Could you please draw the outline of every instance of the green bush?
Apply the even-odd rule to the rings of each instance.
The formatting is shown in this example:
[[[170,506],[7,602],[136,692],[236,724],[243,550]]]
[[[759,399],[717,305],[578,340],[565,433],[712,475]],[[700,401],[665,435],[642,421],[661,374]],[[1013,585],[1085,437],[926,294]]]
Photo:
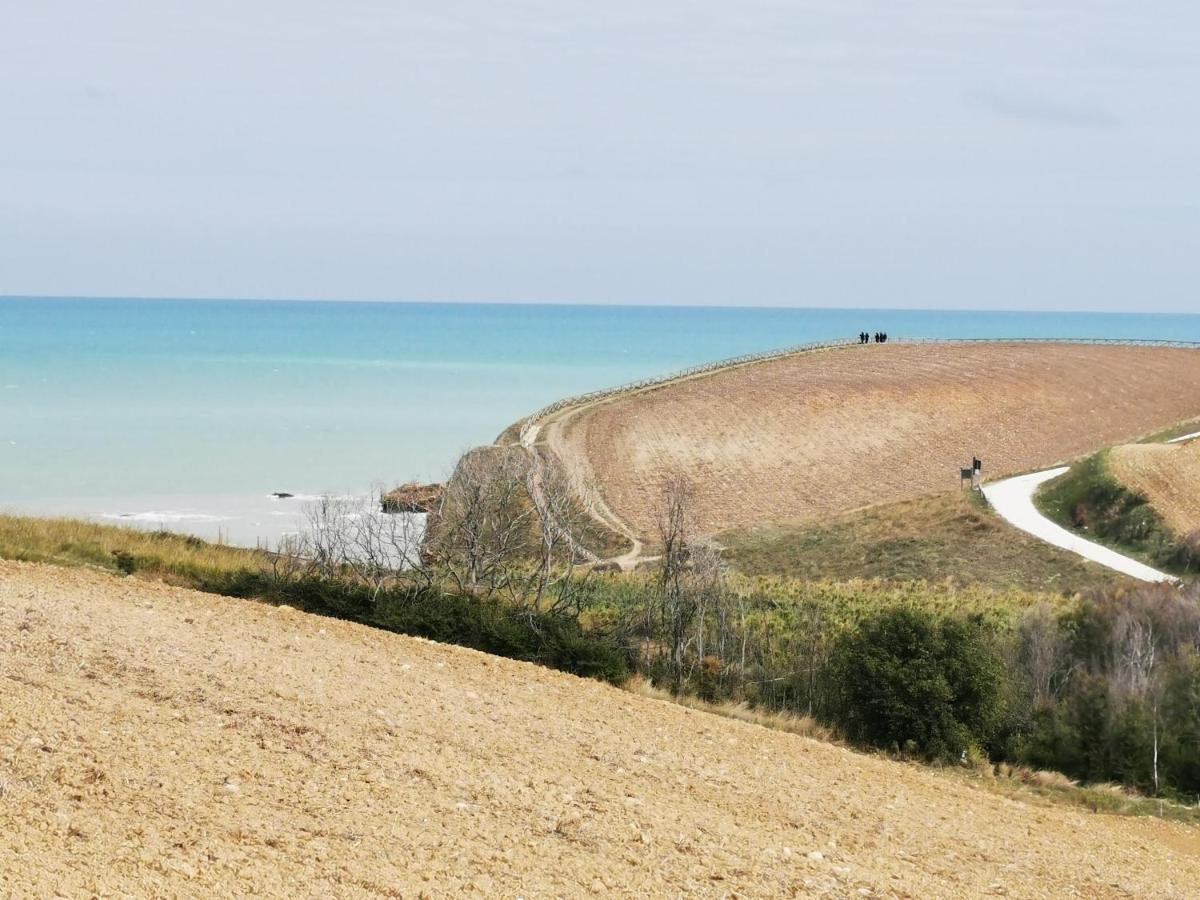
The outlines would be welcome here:
[[[834,649],[830,663],[836,689],[834,716],[838,725],[851,740],[886,749],[914,751],[931,758],[956,758],[965,751],[988,745],[998,733],[1003,719],[1002,686],[1004,674],[987,628],[978,618],[939,618],[927,612],[909,608],[896,608],[877,613],[841,637]]]

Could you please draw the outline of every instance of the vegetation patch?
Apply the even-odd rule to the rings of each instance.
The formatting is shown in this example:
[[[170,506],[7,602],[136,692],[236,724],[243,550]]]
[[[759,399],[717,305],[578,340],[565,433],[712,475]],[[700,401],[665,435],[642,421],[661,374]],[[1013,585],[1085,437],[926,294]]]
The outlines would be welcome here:
[[[978,618],[943,618],[913,609],[898,608],[880,612],[840,638],[831,654],[830,673],[834,683],[832,711],[851,740],[896,752],[919,753],[938,759],[966,758],[992,742],[1004,721],[1000,657],[986,625]]]
[[[999,590],[1049,591],[1069,593],[1113,583],[1121,576],[1017,530],[995,517],[980,494],[963,491],[878,506],[841,515],[819,522],[782,523],[728,531],[717,536],[727,562],[740,572],[754,576],[778,575],[809,580],[883,579],[901,582],[952,582],[959,585],[975,584]]]
[[[242,573],[263,573],[271,568],[271,557],[266,552],[208,543],[197,538],[163,531],[148,531],[63,518],[36,518],[0,515],[0,556],[9,559],[65,565],[82,565],[131,574],[146,574],[183,586],[212,591],[218,585],[225,585]]]
[[[1200,419],[1192,419],[1152,433],[1142,438],[1138,443],[1163,443],[1200,431]]]

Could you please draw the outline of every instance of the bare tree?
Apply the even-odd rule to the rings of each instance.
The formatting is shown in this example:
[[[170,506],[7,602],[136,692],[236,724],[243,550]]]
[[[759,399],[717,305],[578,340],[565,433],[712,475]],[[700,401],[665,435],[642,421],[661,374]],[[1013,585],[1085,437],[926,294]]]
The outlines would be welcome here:
[[[577,614],[591,568],[586,568],[580,576],[580,563],[594,563],[599,561],[597,556],[582,545],[579,537],[587,532],[591,514],[586,498],[591,494],[574,486],[563,465],[534,452],[532,456],[527,478],[527,489],[537,514],[539,544],[531,591],[534,611],[540,612],[549,600],[551,613],[570,610]]]
[[[377,490],[367,497],[324,496],[304,507],[300,532],[281,539],[272,555],[272,578],[277,586],[283,586],[302,577],[349,580],[367,586],[375,600],[386,588],[398,584],[402,578],[418,578],[428,582],[430,574],[419,556],[423,529],[421,520],[413,514],[383,512]]]
[[[358,511],[358,504],[349,498],[326,495],[304,507],[302,532],[305,537],[313,571],[321,577],[332,578],[347,574],[347,564],[351,555],[352,535],[348,526],[350,517]]]
[[[1049,604],[1043,601],[1028,608],[1023,612],[1017,628],[1017,663],[1028,684],[1030,700],[1034,709],[1047,703],[1057,696],[1068,673],[1062,672],[1062,665],[1066,655],[1066,640],[1054,611]]]
[[[694,493],[691,483],[684,475],[674,474],[667,477],[663,483],[657,523],[661,549],[657,614],[662,631],[666,634],[669,642],[669,662],[673,691],[679,691],[682,682],[684,666],[684,650],[692,622],[698,609],[698,601],[686,582],[686,573],[690,558],[690,546],[694,537],[694,526],[691,509]]]
[[[424,544],[426,557],[462,591],[490,595],[519,587],[521,573],[533,554],[537,512],[530,499],[527,484],[530,458],[522,448],[488,447],[470,451],[461,457],[443,495],[432,529]]]

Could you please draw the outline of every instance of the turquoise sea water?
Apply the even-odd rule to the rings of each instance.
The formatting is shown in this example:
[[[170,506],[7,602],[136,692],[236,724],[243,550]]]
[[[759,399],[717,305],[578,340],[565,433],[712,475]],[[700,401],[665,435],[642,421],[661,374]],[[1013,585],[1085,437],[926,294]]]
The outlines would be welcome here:
[[[882,329],[894,337],[1098,337],[1200,339],[1200,316],[856,310],[404,304],[151,300],[0,298],[0,508],[23,513],[81,515],[170,527],[251,544],[295,527],[296,505],[273,500],[270,492],[364,494],[374,485],[445,478],[459,451],[491,440],[514,420],[556,398],[739,354]]]

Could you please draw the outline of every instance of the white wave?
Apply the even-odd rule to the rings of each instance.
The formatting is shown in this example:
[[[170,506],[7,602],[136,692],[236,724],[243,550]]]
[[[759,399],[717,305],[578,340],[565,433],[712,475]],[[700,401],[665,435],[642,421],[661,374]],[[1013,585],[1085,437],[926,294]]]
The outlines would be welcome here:
[[[104,519],[144,523],[189,522],[214,522],[231,521],[233,517],[190,512],[166,511],[146,511],[134,513],[100,513],[99,517]]]
[[[278,496],[275,492],[267,495],[269,499],[279,502],[293,501],[300,502],[313,502],[327,499],[334,500],[352,500],[363,499],[352,495],[330,494],[314,494],[298,493],[285,497]]]

